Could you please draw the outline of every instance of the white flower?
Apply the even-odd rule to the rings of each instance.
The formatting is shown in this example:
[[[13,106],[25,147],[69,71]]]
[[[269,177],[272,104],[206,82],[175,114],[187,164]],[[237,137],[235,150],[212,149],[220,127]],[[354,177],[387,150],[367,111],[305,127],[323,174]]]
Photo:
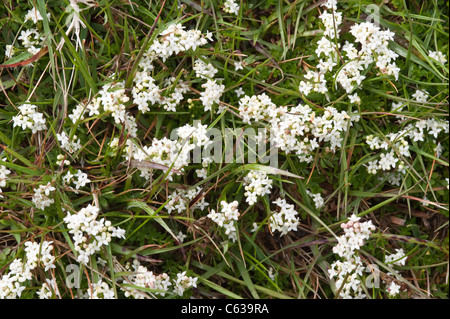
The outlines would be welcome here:
[[[276,273],[274,273],[274,270],[271,266],[268,271],[268,275],[271,280],[274,281],[275,281],[276,277]]]
[[[77,180],[74,180],[75,185],[76,189],[79,189],[80,187],[84,187],[84,186],[92,181],[87,178],[88,176],[88,175],[80,170],[78,170],[76,174],[73,176],[77,178]]]
[[[370,220],[366,222],[360,222],[361,218],[353,214],[349,219],[347,223],[342,223],[341,227],[344,231],[343,235],[337,238],[338,243],[333,247],[332,251],[344,259],[344,261],[336,260],[328,271],[331,278],[337,277],[336,284],[337,289],[341,289],[340,294],[340,298],[366,298],[360,281],[358,278],[366,270],[363,266],[361,258],[357,256],[357,252],[364,243],[370,236],[375,227]]]
[[[51,185],[50,181],[45,185],[41,185],[36,189],[34,190],[34,194],[32,200],[32,201],[38,209],[44,210],[47,207],[54,203],[54,199],[50,199],[49,197],[51,192],[55,191],[55,187],[51,186]]]
[[[184,234],[180,231],[177,236],[176,235],[178,241],[181,243],[183,243],[185,238],[188,236]]]
[[[35,54],[40,50],[39,47],[43,44],[41,43],[45,40],[45,36],[41,34],[38,30],[34,28],[29,28],[31,29],[22,30],[18,38],[19,41],[21,41],[22,46],[28,50],[31,54]]]
[[[266,194],[270,194],[272,186],[272,180],[268,178],[266,173],[262,171],[254,170],[250,170],[248,174],[244,178],[244,187],[245,191],[244,196],[246,196],[246,200],[250,206],[255,204],[258,196],[263,196]]]
[[[186,272],[182,272],[177,274],[177,278],[174,283],[174,293],[178,294],[179,296],[183,296],[185,290],[192,287],[197,287],[197,282],[198,278],[196,277],[192,277],[186,276]]]
[[[277,106],[272,102],[269,96],[264,93],[250,97],[246,95],[239,100],[239,115],[242,116],[244,123],[250,124],[252,120],[256,121],[260,121],[266,118],[276,110]]]
[[[324,112],[323,116],[318,115],[307,105],[300,104],[290,109],[285,108],[278,108],[276,112],[272,112],[271,122],[271,134],[276,146],[287,153],[295,153],[301,162],[311,162],[313,159],[312,153],[319,147],[319,143],[329,143],[328,148],[334,152],[338,146],[340,148],[343,138],[343,133],[347,126],[352,124],[352,118],[345,111],[339,112],[332,107],[327,107]]]
[[[177,189],[170,194],[167,200],[165,207],[169,214],[176,210],[179,214],[186,211],[188,208],[190,201],[197,197],[202,190],[200,186],[199,187],[188,190]],[[199,209],[203,211],[210,204],[206,202],[205,197],[203,197],[197,201],[190,209],[196,210],[194,209]]]
[[[180,24],[171,24],[168,28],[160,33],[158,39],[150,46],[149,50],[144,57],[142,64],[151,63],[155,57],[160,57],[164,63],[166,59],[172,55],[192,49],[195,50],[200,46],[204,45],[210,37],[210,35],[202,35],[199,30],[193,30],[185,31],[183,26]]]
[[[42,264],[44,267],[43,271],[47,271],[51,268],[55,268],[54,263],[55,259],[51,252],[53,249],[52,242],[44,241],[40,243],[27,241],[25,244],[25,262],[20,258],[14,259],[9,265],[9,273],[3,273],[2,277],[0,277],[0,299],[15,299],[20,298],[23,291],[26,287],[27,282],[33,279],[32,271]]]
[[[69,229],[69,233],[73,235],[75,249],[78,254],[77,261],[85,265],[89,262],[89,257],[99,251],[102,246],[108,245],[111,241],[112,237],[124,238],[125,231],[117,227],[112,226],[110,221],[105,220],[104,218],[97,220],[99,213],[99,209],[96,207],[89,204],[87,207],[81,209],[78,213],[74,214],[68,213],[63,219]]]
[[[54,293],[58,298],[61,298],[57,285],[56,280],[55,278],[51,279],[46,279],[39,291],[37,291],[37,293],[39,297],[39,299],[51,299]]]
[[[243,71],[243,65],[242,61],[236,61],[235,63],[234,61],[235,70],[237,71],[242,69]]]
[[[13,45],[6,45],[5,50],[5,56],[8,58],[12,58],[12,57],[14,54],[15,49]]]
[[[322,6],[326,6],[327,8],[335,11],[336,9],[337,11],[337,0],[327,0],[326,2],[322,4]]]
[[[360,104],[361,104],[361,100],[359,96],[355,93],[356,94],[350,95],[348,96],[350,100],[351,103]]]
[[[87,298],[92,299],[115,299],[115,297],[114,290],[105,282],[103,282],[100,278],[97,282],[92,284],[87,290]]]
[[[60,143],[62,148],[67,151],[71,154],[77,152],[82,147],[80,143],[80,139],[79,138],[78,140],[76,135],[73,136],[72,141],[70,139],[64,131],[61,134],[59,133],[56,134],[57,138]]]
[[[216,80],[208,79],[208,81],[200,86],[205,89],[204,91],[200,93],[200,99],[204,107],[204,111],[209,111],[214,104],[218,104],[220,102],[220,98],[225,90],[225,86],[221,84],[217,84]],[[219,108],[218,113],[220,113],[224,110],[221,108]]]
[[[294,209],[294,205],[287,203],[285,199],[278,198],[277,200],[272,203],[276,204],[280,208],[279,212],[274,211],[269,219],[269,224],[270,228],[274,231],[279,231],[281,234],[281,236],[286,235],[290,231],[297,230],[297,227],[300,222],[298,216],[298,212]]]
[[[65,155],[61,154],[58,154],[56,164],[59,165],[70,165],[70,161],[65,159]]]
[[[420,120],[410,123],[398,132],[386,134],[385,137],[370,135],[366,136],[366,142],[369,146],[371,150],[382,150],[379,160],[371,161],[365,165],[369,173],[376,174],[380,170],[390,172],[396,168],[397,175],[387,175],[390,183],[394,185],[402,175],[406,174],[405,163],[401,160],[401,156],[406,157],[411,157],[409,140],[414,142],[425,141],[428,134],[436,140],[441,133],[448,133],[448,121],[444,121],[439,119],[431,118],[426,120]],[[436,156],[440,156],[441,147],[439,143],[435,146]],[[417,91],[420,93],[415,97],[422,98],[423,91]]]
[[[395,249],[396,253],[395,254],[387,255],[385,258],[385,263],[392,263],[395,265],[400,266],[404,266],[406,261],[406,256],[403,250],[404,249]]]
[[[318,210],[322,208],[324,204],[324,200],[321,195],[320,193],[314,194],[308,190],[306,190],[306,193],[313,198],[313,200],[315,204],[316,209],[318,209]]]
[[[19,106],[19,113],[12,118],[14,127],[19,126],[24,130],[30,128],[33,134],[37,132],[42,131],[46,129],[46,121],[42,113],[37,112],[37,107],[38,106],[26,103]]]
[[[440,51],[433,51],[429,50],[429,57],[437,61],[442,64],[444,64],[448,61],[447,60],[444,54]]]
[[[31,20],[35,25],[38,21],[42,21],[43,19],[42,15],[40,14],[39,10],[36,9],[36,7],[34,7],[28,11],[24,18],[24,22]],[[50,13],[47,13],[47,18],[50,19]]]
[[[234,91],[236,94],[238,98],[242,95],[245,95],[245,93],[243,89],[241,88],[243,87],[240,87]]]
[[[54,264],[56,258],[50,253],[53,249],[52,242],[44,241],[40,244],[36,242],[29,242],[29,241],[25,243],[25,251],[27,255],[27,265],[32,269],[36,268],[41,262],[44,266],[44,270],[47,271],[52,268],[57,268]]]
[[[225,0],[224,7],[224,11],[228,13],[238,15],[240,6],[239,6],[238,2],[237,4],[234,0]]]
[[[68,116],[72,121],[72,122],[74,125],[77,121],[82,120],[84,119],[84,115],[86,111],[86,106],[80,103],[81,104],[77,104],[75,108],[73,109],[71,114],[68,115]]]
[[[7,178],[10,175],[11,171],[4,166],[2,165],[0,165],[0,187],[4,187],[6,186]]]
[[[427,91],[423,90],[416,90],[416,91],[412,96],[417,102],[421,103],[425,103],[427,102],[429,93]]]
[[[387,289],[388,292],[390,296],[395,296],[400,293],[400,288],[402,287],[396,284],[396,283],[392,281],[390,285]]]
[[[137,259],[135,259],[132,266],[133,270],[133,274],[127,276],[127,281],[123,281],[127,283],[130,282],[135,286],[146,288],[154,289],[157,290],[151,294],[164,296],[169,290],[169,288],[172,284],[168,275],[165,273],[157,275],[150,271],[145,267],[141,265]],[[125,293],[125,297],[132,297],[136,299],[143,299],[147,297],[147,296],[143,291],[129,287],[122,286],[121,288]],[[132,271],[128,262],[125,267],[128,271]]]
[[[236,230],[237,232],[236,223],[240,215],[238,208],[238,202],[236,201],[229,203],[225,201],[221,201],[220,206],[221,204],[221,212],[217,213],[215,210],[211,210],[207,217],[213,221],[219,226],[225,228],[225,234],[229,236],[227,237],[234,242],[237,238]]]
[[[201,78],[204,79],[209,78],[207,79],[212,79],[218,71],[217,70],[214,66],[210,63],[207,64],[200,59],[197,59],[194,65],[193,69],[196,73],[196,76]]]
[[[398,79],[400,68],[395,64],[395,60],[398,56],[396,53],[388,48],[389,41],[392,41],[394,33],[388,30],[383,31],[377,26],[369,22],[360,23],[355,24],[351,27],[350,32],[355,38],[355,43],[345,42],[345,45],[340,50],[341,44],[335,41],[339,36],[340,31],[339,27],[343,22],[342,12],[337,12],[337,1],[328,1],[322,5],[327,7],[330,11],[324,10],[319,17],[325,27],[322,38],[317,43],[317,47],[315,52],[319,60],[315,70],[309,70],[299,85],[299,91],[306,96],[312,92],[316,92],[324,94],[328,91],[325,75],[333,70],[339,59],[343,61],[343,65],[338,74],[334,75],[336,81],[349,95],[351,103],[361,104],[359,97],[355,94],[350,94],[356,89],[360,87],[365,77],[362,72],[374,64],[381,74],[392,76],[396,79]],[[357,50],[355,44],[359,47]],[[338,55],[339,50],[341,54]]]

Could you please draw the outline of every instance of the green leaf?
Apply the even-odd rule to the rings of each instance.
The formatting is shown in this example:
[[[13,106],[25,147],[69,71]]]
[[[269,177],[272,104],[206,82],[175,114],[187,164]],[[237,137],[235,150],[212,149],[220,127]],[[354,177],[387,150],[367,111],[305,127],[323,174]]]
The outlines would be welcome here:
[[[27,51],[20,54],[11,58],[2,64],[0,66],[3,65],[7,65],[17,63],[25,60],[31,57],[33,55]]]
[[[0,165],[2,165],[14,170],[14,171],[19,172],[21,172],[29,175],[38,176],[43,175],[44,172],[41,170],[39,170],[31,168],[24,167],[16,164],[3,161],[0,160]]]

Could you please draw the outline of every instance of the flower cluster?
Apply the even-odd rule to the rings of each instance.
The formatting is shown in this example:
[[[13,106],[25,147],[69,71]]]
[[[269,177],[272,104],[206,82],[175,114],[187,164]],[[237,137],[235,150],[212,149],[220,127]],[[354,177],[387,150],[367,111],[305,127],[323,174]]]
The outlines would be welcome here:
[[[274,116],[277,109],[277,107],[271,100],[269,96],[264,93],[259,95],[255,95],[250,97],[246,95],[239,100],[239,114],[242,118],[245,123],[251,124],[251,120],[256,121],[260,121],[266,119],[270,116]]]
[[[187,124],[181,127],[176,130],[178,140],[172,140],[165,137],[161,139],[153,139],[152,144],[148,146],[139,147],[134,144],[131,140],[127,140],[126,157],[128,161],[131,158],[139,162],[137,165],[143,178],[150,179],[153,169],[159,168],[167,170],[172,167],[167,176],[170,181],[174,173],[180,174],[183,170],[190,162],[190,152],[197,147],[206,147],[212,143],[207,133],[207,125],[203,125],[198,121],[194,121],[194,125]],[[153,163],[147,166],[146,162]]]
[[[196,169],[195,171],[198,177],[204,179],[208,178],[207,177],[207,166],[213,162],[213,158],[211,157],[203,157],[202,160],[202,168],[200,169]]]
[[[183,296],[186,289],[197,286],[198,277],[191,277],[186,275],[186,272],[177,273],[177,278],[172,281],[167,273],[164,273],[157,275],[150,271],[145,267],[136,259],[132,262],[131,266],[129,262],[125,267],[128,270],[133,272],[133,274],[129,275],[124,278],[124,283],[130,283],[135,286],[154,290],[151,294],[156,296],[158,295],[165,296],[165,294],[170,292],[169,287],[173,286],[173,293]],[[123,287],[122,289],[125,293],[125,297],[132,297],[136,299],[143,299],[148,295],[137,288]]]
[[[70,161],[66,159],[65,160],[66,156],[62,154],[58,154],[57,157],[56,165],[70,165]]]
[[[403,249],[395,249],[396,253],[388,255],[385,258],[385,263],[387,264],[391,264],[399,266],[404,266],[406,262],[406,254],[405,254]]]
[[[34,190],[34,194],[32,200],[32,201],[38,209],[44,210],[47,207],[54,203],[54,199],[50,198],[49,197],[51,192],[55,191],[55,187],[51,186],[51,185],[50,181],[45,185],[39,185],[39,187],[38,188]]]
[[[334,67],[338,65],[341,59],[342,65],[334,79],[349,95],[361,85],[366,76],[362,74],[373,64],[379,71],[379,72],[398,79],[400,68],[395,64],[395,60],[398,56],[395,52],[388,48],[388,43],[393,40],[394,33],[388,30],[382,30],[374,24],[369,22],[357,23],[351,27],[350,32],[355,38],[355,43],[346,42],[343,46],[337,41],[340,31],[339,27],[342,23],[342,13],[337,11],[336,2],[328,1],[322,5],[331,11],[326,10],[319,16],[325,28],[323,36],[318,42],[315,52],[318,58],[320,59],[315,71],[310,69],[305,76],[305,80],[301,81],[299,87],[300,92],[306,96],[312,91],[324,94],[328,91],[327,85],[326,74],[333,71]],[[352,103],[360,103],[360,100],[356,93],[348,96]]]
[[[204,107],[205,112],[210,110],[214,104],[219,104],[220,99],[226,87],[222,84],[218,84],[216,80],[208,79],[206,83],[205,83],[200,86],[206,90],[200,93],[200,99]],[[219,105],[219,110],[218,108],[217,114],[223,112],[224,108]]]
[[[76,170],[78,171],[74,174],[73,174],[69,171],[63,176],[63,180],[65,184],[68,184],[72,183],[76,186],[75,187],[77,190],[91,182],[91,181],[88,177],[87,173],[82,172],[81,170]]]
[[[29,241],[25,243],[25,249],[27,261],[27,265],[32,269],[36,268],[41,262],[42,263],[46,272],[50,269],[57,267],[54,265],[55,257],[50,253],[53,249],[52,242],[44,241],[40,244],[36,242],[31,242]]]
[[[163,87],[161,88],[155,84],[155,80],[147,73],[142,71],[143,72],[137,72],[135,79],[135,84],[132,90],[133,103],[137,104],[139,110],[143,113],[150,112],[149,104],[158,104],[168,111],[175,112],[176,108],[183,99],[185,93],[189,92],[189,85],[183,81],[178,81],[176,84],[176,78],[172,77],[168,78],[163,81]]]
[[[57,283],[55,278],[51,279],[46,278],[46,280],[42,285],[39,291],[37,291],[37,296],[38,294],[39,299],[49,299],[53,297],[53,295],[55,295],[59,298],[61,298],[58,288]]]
[[[41,263],[45,266],[45,271],[57,267],[54,265],[55,257],[50,253],[53,249],[52,242],[44,241],[40,244],[35,242],[26,242],[25,245],[25,262],[23,262],[21,258],[16,258],[9,266],[9,273],[3,275],[0,279],[0,299],[15,299],[20,297],[23,291],[26,288],[25,283],[32,279],[32,271],[38,267]]]
[[[150,72],[154,70],[153,62],[157,59],[161,59],[164,63],[170,56],[191,50],[195,51],[199,47],[205,45],[210,40],[212,40],[212,33],[203,34],[198,30],[192,30],[186,31],[184,26],[180,24],[171,24],[168,28],[160,33],[155,41],[150,46],[139,63],[139,69],[134,79],[134,85],[132,91],[133,102],[137,105],[139,110],[143,113],[150,111],[149,105],[161,105],[165,110],[175,112],[176,108],[183,99],[185,93],[189,92],[189,86],[183,81],[179,81],[175,83],[176,78],[170,77],[164,81],[165,86],[161,88],[155,81]],[[196,60],[194,68],[198,77],[205,78],[212,78],[217,71],[211,64],[206,65],[200,60]],[[207,95],[214,101],[217,100],[212,97],[212,89],[217,88],[211,85],[210,90]],[[224,87],[220,87],[223,92]]]
[[[231,14],[238,15],[240,7],[238,3],[237,3],[233,0],[225,0],[224,7],[224,11]]]
[[[169,276],[165,273],[157,275],[150,271],[145,267],[141,265],[136,258],[131,266],[129,263],[125,266],[129,271],[133,271],[133,274],[125,277],[123,282],[128,282],[135,286],[144,288],[148,288],[154,290],[153,294],[158,295],[164,296],[169,290],[169,288],[172,284]],[[134,288],[125,287],[121,289],[125,292],[125,297],[132,297],[136,299],[145,299],[146,294],[138,289]]]
[[[272,231],[277,231],[281,233],[281,236],[286,235],[290,231],[296,231],[299,223],[298,213],[295,209],[294,205],[287,203],[285,199],[278,198],[277,200],[273,202],[279,209],[279,211],[273,211],[269,219],[269,225]]]
[[[244,178],[244,187],[245,191],[244,196],[246,197],[246,201],[250,206],[256,203],[258,196],[263,196],[266,194],[270,194],[273,180],[269,179],[266,172],[261,171],[257,170],[251,170]]]
[[[344,230],[344,234],[338,238],[338,244],[333,247],[333,252],[341,257],[345,258],[346,260],[350,260],[354,255],[357,250],[365,244],[365,240],[369,239],[370,236],[375,227],[370,220],[366,222],[359,222],[360,218],[353,214],[349,219],[348,223],[342,223],[340,227]]]
[[[421,90],[417,89],[415,93],[412,94],[412,98],[419,103],[426,103],[428,100],[429,93],[425,90]]]
[[[80,143],[80,139],[79,138],[78,140],[76,135],[73,136],[72,141],[69,137],[65,132],[61,132],[63,133],[57,133],[57,138],[60,143],[62,149],[63,149],[67,151],[71,154],[72,154],[78,151],[82,147]]]
[[[164,63],[170,56],[191,50],[195,51],[199,47],[205,45],[211,38],[212,34],[208,33],[204,35],[198,30],[194,29],[186,31],[184,26],[180,24],[171,24],[168,28],[161,32],[156,40],[151,45],[148,51],[144,54],[144,58],[140,65],[152,69],[149,65],[157,58],[161,58]]]
[[[442,64],[444,64],[448,61],[447,60],[444,54],[440,51],[433,51],[429,50],[429,57],[437,61]]]
[[[114,290],[105,282],[100,279],[96,282],[95,282],[88,288],[84,298],[89,299],[115,299],[115,297]]]
[[[195,62],[193,69],[195,72],[196,76],[201,78],[204,79],[212,79],[218,71],[211,63],[206,64],[203,60],[199,59],[198,58]]]
[[[43,19],[42,15],[41,14],[36,8],[36,7],[31,8],[33,9],[28,10],[28,11],[24,18],[24,22],[31,20],[35,25],[38,21],[42,21]],[[50,13],[48,13],[47,16],[48,20],[50,17]]]
[[[194,125],[186,124],[181,127],[177,128],[176,132],[178,137],[181,138],[183,143],[187,142],[185,147],[192,149],[196,147],[202,147],[200,146],[206,147],[213,143],[208,135],[207,127],[206,123],[205,125],[201,125],[200,121],[194,121]]]
[[[200,185],[198,187],[187,190],[179,189],[175,189],[168,197],[167,203],[166,203],[165,207],[169,214],[175,211],[179,214],[186,211],[189,207],[190,202],[201,193],[201,189]],[[203,211],[209,204],[205,199],[205,197],[201,197],[201,198],[189,208],[193,210],[198,209]]]
[[[345,52],[352,52],[350,55],[357,53],[357,57],[360,61],[360,65],[366,68],[374,62],[381,74],[385,74],[393,76],[397,81],[400,69],[397,67],[394,61],[398,56],[395,52],[388,48],[388,42],[394,40],[394,33],[388,30],[382,30],[377,26],[369,22],[364,22],[366,23],[357,24],[351,28],[350,33],[355,37],[356,43],[361,44],[361,49],[357,50],[353,47]]]
[[[64,221],[69,229],[69,233],[73,234],[74,243],[75,249],[78,254],[77,261],[85,265],[89,262],[89,257],[101,249],[102,246],[108,245],[111,241],[112,237],[125,238],[125,230],[111,225],[111,222],[104,219],[96,220],[99,214],[99,209],[96,207],[89,204],[87,207],[81,209],[78,213],[72,214],[68,213],[64,219]]]
[[[380,158],[370,161],[365,165],[369,173],[376,174],[380,171],[387,172],[397,169],[398,172],[403,175],[406,173],[405,167],[405,163],[402,158],[408,158],[411,156],[409,148],[410,144],[408,139],[414,142],[423,141],[426,133],[435,139],[442,133],[449,134],[449,122],[431,118],[426,120],[420,120],[407,125],[401,130],[395,133],[386,134],[384,138],[380,136],[370,135],[366,136],[366,142],[372,150],[381,150]],[[395,186],[399,183],[398,178],[391,178],[390,180]],[[439,144],[435,140],[436,149],[439,158]]]
[[[18,38],[19,41],[21,41],[21,44],[30,54],[35,55],[41,50],[45,36],[38,31],[38,30],[34,28],[29,28],[31,29],[22,30]]]
[[[287,153],[295,152],[301,162],[311,162],[313,159],[312,153],[319,147],[320,142],[329,143],[325,150],[330,150],[334,152],[336,148],[341,146],[343,139],[343,134],[346,130],[348,125],[352,126],[352,121],[357,121],[359,118],[350,116],[344,111],[340,112],[332,107],[326,107],[322,116],[318,116],[308,105],[299,105],[291,108],[288,112],[287,108],[279,108],[277,117],[272,118],[271,123],[271,129],[272,137],[278,147]]]
[[[25,265],[20,258],[16,258],[9,266],[9,273],[2,276],[0,280],[0,299],[15,299],[21,296],[22,292],[26,287],[22,283],[27,280],[30,280],[32,276],[31,273],[31,269]]]
[[[41,50],[45,36],[39,32],[36,28],[31,28],[29,29],[22,30],[18,38],[22,45],[27,51],[33,55],[37,53]],[[35,6],[31,9],[24,15],[24,22],[31,21],[35,26],[38,21],[43,21],[43,18],[39,10]],[[7,48],[6,56],[11,58],[15,51],[13,46],[9,45]],[[47,14],[47,19],[50,19],[50,13]]]
[[[184,293],[186,289],[188,289],[192,287],[196,288],[197,286],[198,277],[191,277],[186,275],[186,271],[179,273],[177,273],[177,277],[175,281],[174,282],[174,293],[175,293],[179,296],[183,296]]]
[[[238,201],[234,201],[228,204],[225,200],[220,202],[221,208],[221,213],[217,213],[213,208],[207,216],[209,218],[219,226],[225,228],[225,233],[228,237],[230,239],[235,242],[237,238],[236,227],[236,222],[239,218],[240,214],[238,210]]]
[[[2,187],[5,187],[6,185],[7,179],[11,172],[11,171],[4,166],[2,165],[0,165],[0,198],[3,198],[2,194],[1,196],[2,191]]]
[[[256,121],[267,120],[270,125],[270,137],[276,146],[287,153],[295,152],[301,162],[311,162],[313,159],[312,153],[319,147],[319,143],[328,143],[331,145],[326,147],[326,151],[330,150],[334,152],[336,148],[341,146],[343,138],[343,133],[352,122],[359,120],[359,116],[355,115],[349,116],[346,111],[339,112],[335,108],[330,106],[325,108],[322,116],[320,116],[307,105],[300,104],[294,107],[289,108],[285,106],[277,107],[265,93],[251,97],[245,96],[239,100],[239,114],[245,123],[251,124],[251,120]]]
[[[173,141],[165,137],[161,139],[153,139],[152,144],[148,146],[139,147],[134,144],[131,140],[127,140],[127,144],[126,157],[129,157],[131,153],[131,158],[139,162],[136,165],[141,173],[141,176],[148,180],[150,179],[155,168],[160,168],[168,171],[171,166],[173,168],[168,172],[167,179],[172,180],[173,173],[183,170],[184,167],[189,164],[189,155],[190,149],[187,147],[183,147],[183,144],[177,141]],[[151,163],[151,165],[146,165],[146,163]]]
[[[74,125],[79,121],[84,120],[86,114],[88,111],[89,117],[100,115],[100,112],[105,112],[113,117],[115,123],[118,124],[122,123],[125,127],[131,137],[136,137],[137,131],[137,126],[135,118],[130,113],[126,112],[126,108],[125,103],[129,102],[129,98],[126,94],[124,86],[124,81],[116,83],[109,83],[105,84],[94,98],[86,106],[82,103],[78,104],[68,116]]]
[[[330,269],[328,271],[331,278],[337,277],[336,284],[336,288],[340,290],[339,296],[345,299],[352,298],[354,297],[358,299],[365,298],[365,295],[358,276],[362,276],[362,273],[365,269],[359,256],[357,256],[357,252],[365,243],[375,229],[375,227],[370,220],[366,222],[360,222],[360,218],[353,214],[347,223],[342,223],[340,227],[344,230],[344,234],[338,238],[338,244],[333,247],[333,252],[344,259],[344,261],[338,260],[332,264]]]
[[[397,284],[395,278],[398,274],[395,269],[393,273],[388,272],[386,278],[383,278],[383,282],[387,287],[386,289],[390,297],[394,297],[400,293],[401,286]],[[405,266],[407,257],[403,249],[401,248],[399,249],[395,249],[395,253],[391,254],[385,256],[385,263],[390,265],[399,266]]]
[[[14,127],[18,126],[23,128],[23,130],[27,129],[31,129],[33,134],[39,131],[42,131],[46,129],[46,121],[43,114],[37,111],[37,106],[35,105],[27,103],[19,106],[19,113],[12,118]]]
[[[308,190],[306,190],[306,192],[313,200],[315,204],[315,208],[319,210],[323,207],[324,203],[324,200],[320,193],[317,193],[315,194]]]

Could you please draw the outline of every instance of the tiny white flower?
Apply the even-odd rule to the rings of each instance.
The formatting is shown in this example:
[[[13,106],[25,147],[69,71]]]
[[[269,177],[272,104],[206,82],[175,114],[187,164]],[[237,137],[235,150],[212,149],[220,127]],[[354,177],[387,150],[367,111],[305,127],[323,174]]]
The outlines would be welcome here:
[[[234,62],[235,69],[236,71],[241,70],[243,70],[243,65],[242,61],[238,61],[240,62]]]
[[[243,89],[241,88],[243,87],[240,87],[234,91],[236,94],[238,98],[243,95],[245,95],[245,93]]]

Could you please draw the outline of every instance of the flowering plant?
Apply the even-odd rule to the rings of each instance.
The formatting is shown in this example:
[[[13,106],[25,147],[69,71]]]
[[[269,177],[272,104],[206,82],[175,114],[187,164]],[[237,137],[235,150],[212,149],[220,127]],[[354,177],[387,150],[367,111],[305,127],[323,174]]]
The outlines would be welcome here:
[[[439,2],[424,2],[420,8],[394,0],[388,3],[321,1],[171,1],[149,2],[141,0],[104,3],[96,0],[66,0],[59,2],[38,0],[1,4],[0,67],[0,222],[0,298],[202,298],[243,297],[262,298],[431,298],[449,295],[445,279],[448,250],[448,168],[449,164],[448,73],[448,17]]]

